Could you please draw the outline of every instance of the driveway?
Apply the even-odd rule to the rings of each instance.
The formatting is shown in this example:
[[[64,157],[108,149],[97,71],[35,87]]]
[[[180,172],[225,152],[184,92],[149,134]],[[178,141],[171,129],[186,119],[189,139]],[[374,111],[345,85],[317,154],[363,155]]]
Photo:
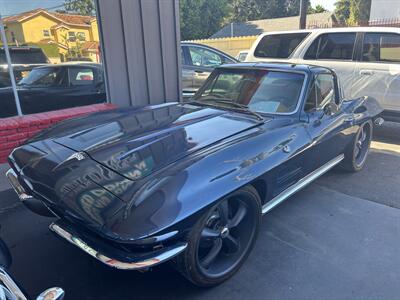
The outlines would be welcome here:
[[[0,180],[0,208],[1,228],[0,235],[10,247],[13,255],[13,264],[10,270],[30,295],[36,295],[42,290],[52,285],[62,286],[67,292],[67,299],[218,299],[398,299],[400,294],[400,143],[400,126],[388,124],[379,130],[365,169],[357,174],[350,174],[337,170],[331,171],[264,217],[258,241],[251,255],[238,274],[227,282],[213,289],[201,289],[192,286],[168,265],[163,265],[145,273],[113,270],[99,263],[84,253],[54,236],[47,229],[51,219],[34,215],[19,203],[14,193]]]

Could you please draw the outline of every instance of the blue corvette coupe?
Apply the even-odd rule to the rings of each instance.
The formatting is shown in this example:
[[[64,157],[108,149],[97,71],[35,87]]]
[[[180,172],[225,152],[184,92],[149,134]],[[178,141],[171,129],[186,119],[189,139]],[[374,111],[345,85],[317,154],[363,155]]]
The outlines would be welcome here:
[[[245,63],[218,67],[189,102],[117,109],[63,122],[41,133],[11,153],[9,160],[11,167],[7,175],[23,203],[36,213],[58,218],[49,226],[53,232],[103,263],[119,269],[146,269],[169,260],[188,279],[198,286],[217,285],[232,276],[244,262],[255,244],[262,216],[305,186],[338,164],[348,171],[360,171],[365,164],[372,136],[373,125],[383,121],[379,116],[382,110],[373,98],[343,99],[335,73],[330,69],[309,65]]]

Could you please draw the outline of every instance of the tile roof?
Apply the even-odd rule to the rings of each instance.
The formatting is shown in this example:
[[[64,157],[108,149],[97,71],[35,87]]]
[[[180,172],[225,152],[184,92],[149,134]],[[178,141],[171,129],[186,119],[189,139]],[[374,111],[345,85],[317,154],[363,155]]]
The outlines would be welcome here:
[[[96,50],[96,52],[99,48],[99,42],[95,41],[87,41],[82,44],[82,49],[87,50]]]
[[[299,16],[295,16],[291,17],[266,19],[244,22],[245,23],[233,23],[233,37],[248,36],[253,36],[258,35],[265,32],[275,31],[294,30],[298,29],[299,23]],[[307,27],[312,27],[318,25],[324,25],[332,27],[333,17],[333,12],[322,12],[324,13],[308,14],[307,17]],[[228,24],[221,29],[209,38],[222,38],[231,37],[231,24]]]
[[[91,16],[87,16],[71,14],[58,13],[45,10],[45,9],[38,8],[33,10],[29,11],[16,15],[2,18],[4,23],[19,22],[38,14],[43,13],[47,14],[52,17],[58,19],[62,23],[70,25],[88,26],[92,20],[95,20],[95,17]]]

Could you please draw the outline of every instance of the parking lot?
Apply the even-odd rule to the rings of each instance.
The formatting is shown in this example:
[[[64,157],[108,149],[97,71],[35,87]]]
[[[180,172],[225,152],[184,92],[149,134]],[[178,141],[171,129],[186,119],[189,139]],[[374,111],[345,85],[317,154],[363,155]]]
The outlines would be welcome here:
[[[193,287],[168,265],[160,266],[147,273],[130,272],[114,270],[102,265],[79,250],[52,235],[47,228],[52,220],[35,215],[22,206],[2,175],[0,179],[0,201],[1,227],[0,235],[10,247],[13,257],[11,272],[18,280],[29,295],[33,296],[49,286],[62,286],[66,291],[67,299],[275,299],[398,299],[400,276],[400,209],[400,138],[398,134],[400,126],[388,124],[377,130],[370,155],[365,169],[355,175],[336,170],[331,171],[264,217],[257,243],[250,257],[236,276],[222,285],[212,289],[201,289]],[[7,166],[3,165],[1,170],[2,174]]]

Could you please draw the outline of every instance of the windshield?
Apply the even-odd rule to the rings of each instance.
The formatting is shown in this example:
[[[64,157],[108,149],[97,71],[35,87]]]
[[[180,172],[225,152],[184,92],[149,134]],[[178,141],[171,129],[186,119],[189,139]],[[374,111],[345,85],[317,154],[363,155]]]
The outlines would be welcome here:
[[[254,112],[267,113],[291,113],[295,111],[298,103],[305,76],[304,74],[278,71],[261,70],[221,69],[215,71],[210,78],[194,97],[194,101],[209,103],[215,99],[215,105],[225,106],[223,102],[229,102],[228,101],[242,105]]]
[[[61,85],[64,78],[63,73],[61,68],[57,68],[54,67],[50,68],[35,68],[23,79],[18,83],[18,85],[41,86],[50,86]]]
[[[17,49],[9,48],[11,59],[12,64],[44,64],[48,63],[48,59],[47,58],[44,54],[41,49]],[[4,49],[0,49],[0,64],[6,64],[7,62],[5,53]]]
[[[288,58],[302,41],[310,34],[306,32],[302,32],[300,33],[276,34],[267,35],[262,38],[256,48],[253,56],[259,57],[268,58]]]

